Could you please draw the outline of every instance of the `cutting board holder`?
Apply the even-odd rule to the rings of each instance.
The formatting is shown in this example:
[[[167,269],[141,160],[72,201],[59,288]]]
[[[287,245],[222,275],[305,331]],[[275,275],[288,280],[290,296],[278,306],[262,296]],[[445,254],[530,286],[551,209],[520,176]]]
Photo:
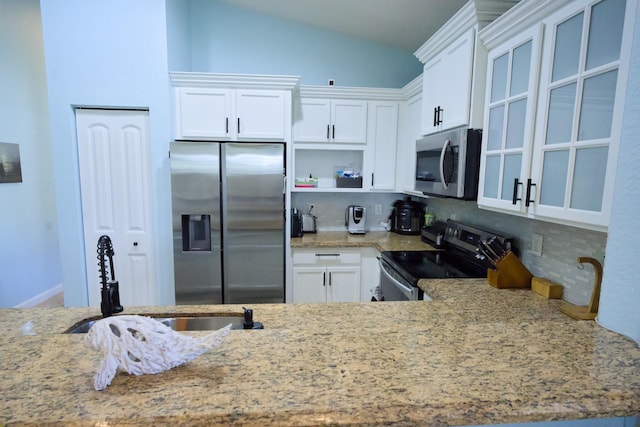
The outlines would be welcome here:
[[[519,258],[509,250],[505,256],[496,263],[496,270],[489,269],[487,272],[487,280],[489,284],[499,289],[516,288],[530,288],[533,275],[521,262]]]

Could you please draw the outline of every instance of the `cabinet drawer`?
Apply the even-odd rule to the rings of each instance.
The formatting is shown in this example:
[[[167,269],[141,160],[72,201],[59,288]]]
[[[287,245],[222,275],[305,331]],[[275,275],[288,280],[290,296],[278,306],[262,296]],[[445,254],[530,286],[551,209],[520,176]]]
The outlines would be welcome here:
[[[306,264],[329,264],[333,265],[346,264],[360,264],[361,260],[361,255],[360,251],[348,251],[340,250],[322,249],[312,250],[297,250],[292,253],[293,265]]]

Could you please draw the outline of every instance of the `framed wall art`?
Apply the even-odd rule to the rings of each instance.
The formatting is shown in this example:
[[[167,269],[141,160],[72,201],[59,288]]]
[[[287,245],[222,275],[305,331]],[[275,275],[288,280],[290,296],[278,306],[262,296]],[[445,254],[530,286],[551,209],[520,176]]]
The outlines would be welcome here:
[[[19,145],[17,144],[0,142],[0,183],[15,183],[22,182],[21,164],[20,160]]]

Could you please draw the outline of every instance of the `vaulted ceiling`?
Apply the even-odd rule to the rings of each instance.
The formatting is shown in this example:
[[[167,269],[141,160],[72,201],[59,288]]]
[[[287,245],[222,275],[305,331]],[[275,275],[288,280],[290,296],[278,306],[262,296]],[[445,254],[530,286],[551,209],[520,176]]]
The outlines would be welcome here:
[[[300,23],[347,35],[353,36],[408,51],[412,53],[418,48],[439,28],[465,4],[468,0],[258,0],[220,0],[230,4]]]

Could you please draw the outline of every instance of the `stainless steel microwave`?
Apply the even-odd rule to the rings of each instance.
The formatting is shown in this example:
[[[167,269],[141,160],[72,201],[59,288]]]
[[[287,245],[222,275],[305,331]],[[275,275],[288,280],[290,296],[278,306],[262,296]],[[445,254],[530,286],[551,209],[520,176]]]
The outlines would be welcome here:
[[[477,199],[482,131],[477,129],[471,129],[464,127],[441,132],[424,137],[416,142],[415,190],[421,192],[426,195],[473,200]]]

